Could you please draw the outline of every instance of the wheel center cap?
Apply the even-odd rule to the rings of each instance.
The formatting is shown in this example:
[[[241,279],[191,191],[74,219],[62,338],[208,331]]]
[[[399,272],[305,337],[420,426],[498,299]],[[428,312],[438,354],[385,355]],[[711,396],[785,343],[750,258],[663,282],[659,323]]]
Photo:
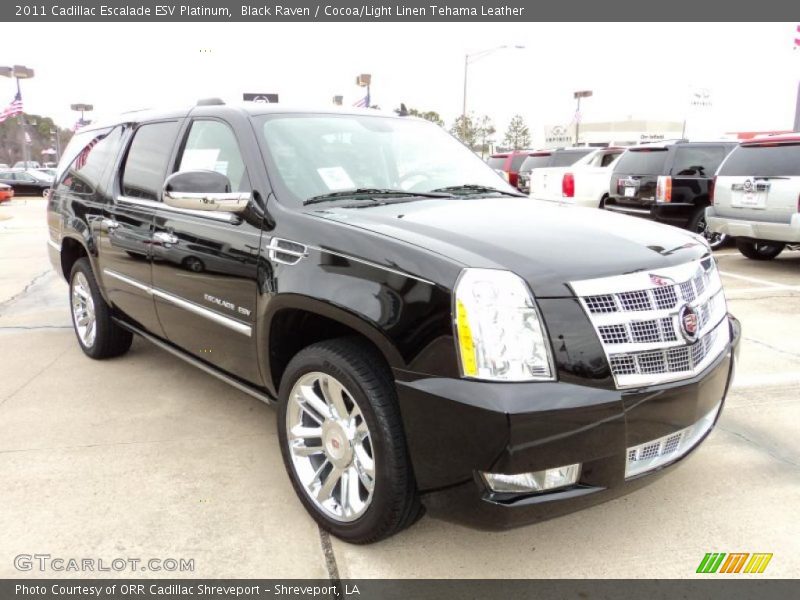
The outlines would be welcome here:
[[[323,425],[323,435],[322,439],[325,452],[332,463],[339,467],[345,467],[351,462],[352,456],[352,449],[350,441],[344,430],[338,423],[331,422]]]

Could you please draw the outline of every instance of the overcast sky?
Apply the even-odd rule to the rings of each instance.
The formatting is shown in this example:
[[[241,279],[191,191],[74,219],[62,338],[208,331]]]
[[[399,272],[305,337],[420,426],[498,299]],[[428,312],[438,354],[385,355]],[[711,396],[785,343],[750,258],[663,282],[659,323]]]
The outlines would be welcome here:
[[[400,105],[438,111],[449,124],[461,112],[464,54],[504,44],[525,46],[525,50],[501,50],[470,65],[467,109],[491,116],[501,132],[515,112],[524,115],[536,140],[541,140],[545,124],[569,124],[575,110],[572,92],[581,88],[595,91],[582,108],[584,122],[633,118],[684,120],[693,86],[710,89],[713,108],[690,116],[691,130],[712,136],[726,131],[792,128],[800,66],[800,51],[792,50],[796,23],[776,24],[509,24],[309,23],[287,24],[51,24],[4,24],[0,64],[23,64],[35,69],[37,77],[22,84],[26,112],[53,116],[61,125],[70,126],[76,120],[68,105],[77,102],[94,103],[97,117],[137,108],[190,103],[203,96],[220,96],[231,102],[240,100],[242,92],[278,92],[283,103],[329,104],[333,95],[342,94],[348,106],[363,94],[353,81],[361,71],[373,75],[372,99],[386,110]],[[13,80],[0,78],[0,105],[13,97]]]

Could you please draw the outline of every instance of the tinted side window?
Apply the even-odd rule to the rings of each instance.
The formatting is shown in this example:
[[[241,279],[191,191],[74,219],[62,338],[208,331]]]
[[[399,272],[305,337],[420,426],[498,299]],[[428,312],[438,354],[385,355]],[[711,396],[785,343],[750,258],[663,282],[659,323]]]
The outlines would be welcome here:
[[[136,131],[128,152],[122,175],[122,195],[130,197],[151,200],[158,200],[165,177],[167,165],[178,128],[178,122],[173,121],[141,125]]]
[[[719,174],[723,176],[780,177],[800,176],[800,144],[790,145],[758,146],[742,146],[735,148],[723,165]]]
[[[122,137],[122,127],[117,127],[111,130],[95,131],[82,138],[83,146],[70,164],[56,186],[56,190],[60,192],[68,191],[74,194],[84,195],[93,194],[99,186],[109,164],[115,159],[120,148]]]
[[[720,146],[713,147],[701,146],[681,146],[676,149],[674,163],[671,172],[672,176],[699,177],[712,177],[727,154],[727,148]]]
[[[250,185],[241,153],[234,132],[222,122],[210,120],[198,120],[193,123],[180,158],[179,171],[194,170],[213,170],[227,176],[231,184],[231,190],[237,192],[250,191]]]

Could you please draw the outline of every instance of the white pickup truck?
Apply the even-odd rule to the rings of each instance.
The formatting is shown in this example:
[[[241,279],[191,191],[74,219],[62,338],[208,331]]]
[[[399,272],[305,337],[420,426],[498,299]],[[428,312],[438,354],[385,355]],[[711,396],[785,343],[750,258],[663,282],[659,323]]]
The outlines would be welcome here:
[[[609,147],[595,150],[568,167],[549,167],[532,169],[530,176],[530,188],[529,195],[533,199],[587,207],[601,208],[609,190],[609,182],[613,170],[612,165],[626,149],[618,147]]]

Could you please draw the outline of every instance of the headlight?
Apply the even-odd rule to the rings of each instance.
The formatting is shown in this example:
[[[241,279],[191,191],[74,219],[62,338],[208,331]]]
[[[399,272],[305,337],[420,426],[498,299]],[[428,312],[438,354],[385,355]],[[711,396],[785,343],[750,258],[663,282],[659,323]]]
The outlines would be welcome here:
[[[467,377],[488,380],[512,381],[554,380],[554,374],[550,348],[543,323],[526,283],[510,271],[468,268],[463,271],[456,285],[454,315],[462,374]]]

